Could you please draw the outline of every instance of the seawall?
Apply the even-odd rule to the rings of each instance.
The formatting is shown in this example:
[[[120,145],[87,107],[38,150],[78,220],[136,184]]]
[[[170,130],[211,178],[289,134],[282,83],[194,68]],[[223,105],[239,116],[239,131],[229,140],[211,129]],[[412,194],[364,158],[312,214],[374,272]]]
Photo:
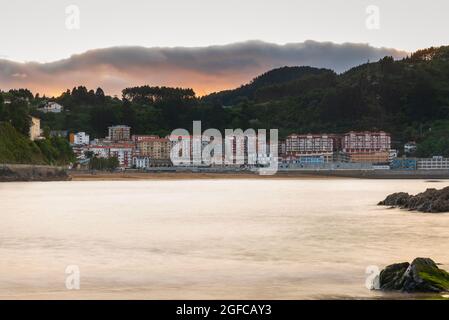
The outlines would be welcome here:
[[[48,166],[25,165],[0,164],[0,182],[9,182],[32,181],[66,181],[71,179],[67,172],[65,168],[60,167]]]
[[[278,172],[278,174],[296,174],[321,176],[338,177],[358,178],[369,179],[449,179],[449,170],[305,170],[283,169]]]

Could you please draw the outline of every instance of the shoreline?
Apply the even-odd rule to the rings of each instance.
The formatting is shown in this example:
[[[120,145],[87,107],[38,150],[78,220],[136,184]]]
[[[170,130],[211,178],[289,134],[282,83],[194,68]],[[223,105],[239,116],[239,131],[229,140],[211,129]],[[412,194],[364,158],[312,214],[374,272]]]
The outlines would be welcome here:
[[[417,170],[413,171],[389,170],[331,170],[281,169],[274,175],[260,175],[256,172],[245,170],[218,170],[187,168],[169,169],[165,168],[155,169],[148,171],[129,170],[117,172],[85,171],[68,170],[62,167],[27,165],[14,165],[2,164],[0,167],[0,182],[54,181],[120,181],[143,180],[180,180],[193,179],[197,180],[208,179],[267,179],[271,180],[300,179],[317,179],[321,180],[334,179],[369,179],[432,180],[449,180],[449,170]]]
[[[11,164],[0,164],[0,182],[30,182],[63,181],[67,181],[71,179],[66,169],[62,167],[53,166],[37,165]]]
[[[186,180],[190,179],[197,180],[209,180],[214,179],[218,180],[225,179],[268,179],[273,180],[296,179],[338,179],[344,177],[330,177],[296,173],[282,174],[282,173],[270,176],[265,176],[247,172],[237,172],[233,173],[225,172],[222,173],[194,172],[118,172],[114,173],[102,172],[91,173],[85,172],[69,172],[72,181],[112,181],[147,180]]]
[[[316,179],[320,180],[335,179],[382,179],[391,180],[398,179],[403,180],[408,179],[431,180],[449,180],[449,171],[445,172],[436,171],[432,172],[423,172],[417,171],[413,172],[397,171],[372,171],[350,170],[317,171],[313,170],[298,170],[280,171],[273,175],[260,175],[256,173],[247,171],[237,172],[232,172],[228,171],[224,172],[211,172],[203,171],[197,172],[184,170],[182,171],[165,171],[141,172],[137,171],[127,172],[102,172],[72,171],[68,173],[72,181],[116,181],[139,180],[180,180],[193,179],[197,180],[208,179],[267,179],[274,180],[297,179]]]

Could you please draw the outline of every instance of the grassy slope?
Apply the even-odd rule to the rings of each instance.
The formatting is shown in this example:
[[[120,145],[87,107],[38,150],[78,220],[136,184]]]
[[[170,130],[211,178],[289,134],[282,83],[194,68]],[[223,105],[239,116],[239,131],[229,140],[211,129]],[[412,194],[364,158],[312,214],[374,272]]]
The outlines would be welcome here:
[[[0,163],[21,164],[45,164],[45,160],[39,148],[31,141],[26,137],[17,132],[9,123],[0,123]]]

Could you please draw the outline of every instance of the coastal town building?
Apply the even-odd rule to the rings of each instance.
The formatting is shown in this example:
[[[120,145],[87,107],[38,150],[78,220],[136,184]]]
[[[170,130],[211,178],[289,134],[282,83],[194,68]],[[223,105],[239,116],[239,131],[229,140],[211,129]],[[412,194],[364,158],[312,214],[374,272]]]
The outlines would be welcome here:
[[[441,156],[435,156],[431,158],[423,158],[417,159],[417,169],[420,170],[449,170],[449,158],[445,158]]]
[[[110,146],[104,145],[93,145],[91,144],[86,151],[92,152],[93,155],[99,158],[109,158],[110,154]]]
[[[89,145],[90,141],[90,136],[84,132],[79,132],[77,133],[71,133],[69,139],[71,144],[76,145]]]
[[[244,164],[247,158],[248,154],[248,139],[243,136],[226,136],[224,140],[223,151],[223,158],[226,162],[224,163],[227,165],[240,165]],[[256,147],[256,141],[253,141],[253,142]]]
[[[39,139],[41,138],[41,134],[40,119],[35,117],[31,117],[31,123],[29,131],[29,134],[30,140],[34,141]]]
[[[118,159],[120,167],[124,168],[128,168],[132,167],[132,160],[135,149],[134,145],[130,144],[111,144],[107,145],[103,144],[104,145],[90,145],[87,150],[88,151],[92,152],[93,155],[100,158],[108,158],[115,157]]]
[[[111,126],[108,131],[108,138],[90,140],[88,135],[84,132],[79,132],[70,136],[72,147],[80,161],[92,156],[104,158],[117,157],[121,168],[129,168],[145,169],[153,167],[182,166],[213,166],[246,167],[252,164],[260,165],[265,163],[258,158],[261,152],[269,153],[269,145],[262,146],[258,144],[257,138],[253,141],[254,147],[250,145],[249,138],[245,136],[227,136],[222,143],[221,154],[212,154],[217,150],[210,149],[215,162],[205,162],[202,158],[204,150],[209,144],[206,138],[195,139],[191,136],[184,136],[170,135],[163,138],[156,135],[136,135],[130,136],[131,128],[126,126]],[[449,169],[448,159],[441,157],[436,157],[429,159],[413,159],[406,158],[398,159],[398,151],[391,148],[391,141],[390,134],[383,132],[350,132],[342,135],[332,134],[290,134],[285,140],[278,143],[278,161],[282,168],[324,169],[335,170],[341,169],[366,170],[373,169],[384,170],[388,168],[402,170],[416,170]],[[250,152],[255,147],[257,158],[255,162],[249,162]],[[171,152],[178,152],[178,162],[172,163]],[[226,159],[226,147],[233,159]]]
[[[193,136],[188,136],[170,135],[165,137],[170,141],[170,152],[177,153],[177,165],[189,166],[193,164],[194,155],[193,146]],[[196,151],[195,156],[201,158],[201,154]]]
[[[53,137],[66,138],[70,135],[69,134],[67,130],[51,130],[50,133],[50,137]]]
[[[132,161],[133,155],[135,148],[133,145],[124,144],[122,145],[111,145],[109,149],[109,157],[115,157],[119,160],[120,167],[126,168],[130,168],[132,165]]]
[[[393,161],[392,160],[397,158],[399,154],[398,150],[394,149],[391,149],[389,153],[389,162]]]
[[[334,149],[334,137],[326,134],[309,134],[305,135],[293,134],[287,137],[285,141],[285,154],[284,158],[291,161],[312,163],[317,162],[319,163],[332,161]]]
[[[140,156],[134,156],[132,159],[132,166],[137,169],[145,169],[150,167],[151,165],[151,161],[150,157]]]
[[[372,132],[366,131],[364,132],[350,132],[343,135],[342,140],[342,149],[343,153],[347,154],[350,162],[375,163],[384,163],[389,162],[390,157],[391,141],[390,134],[382,131],[378,132]]]
[[[40,111],[46,113],[60,113],[63,111],[64,107],[61,105],[55,102],[48,102],[42,107],[37,109]]]
[[[410,141],[412,142],[407,142],[404,146],[404,152],[407,154],[411,154],[415,153],[417,149],[417,145],[416,142]]]
[[[152,136],[152,138],[138,141],[136,144],[137,149],[140,156],[146,156],[152,159],[170,159],[171,141],[166,138],[160,138],[156,136]]]
[[[108,128],[108,139],[111,141],[115,142],[126,141],[130,141],[131,139],[130,132],[131,134],[131,128],[128,126],[123,125],[120,125],[116,126],[112,126]]]

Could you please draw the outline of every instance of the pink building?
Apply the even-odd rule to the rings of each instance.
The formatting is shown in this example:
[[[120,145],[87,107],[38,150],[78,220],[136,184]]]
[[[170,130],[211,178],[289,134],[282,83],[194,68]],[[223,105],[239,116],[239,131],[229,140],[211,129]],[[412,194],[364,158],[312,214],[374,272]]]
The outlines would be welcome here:
[[[372,132],[366,131],[364,132],[350,132],[343,135],[342,142],[342,150],[347,153],[370,152],[374,152],[389,151],[391,148],[391,139],[390,134],[382,131],[378,132]]]
[[[353,162],[370,163],[381,163],[388,162],[389,160],[391,145],[391,139],[390,134],[382,131],[378,132],[372,132],[367,131],[363,132],[349,132],[342,136],[342,151],[349,156],[349,161]]]
[[[323,134],[309,134],[305,135],[293,134],[287,137],[285,141],[285,158],[290,159],[298,158],[302,156],[309,156],[323,157],[325,161],[331,161],[335,147],[335,137],[331,135]]]

